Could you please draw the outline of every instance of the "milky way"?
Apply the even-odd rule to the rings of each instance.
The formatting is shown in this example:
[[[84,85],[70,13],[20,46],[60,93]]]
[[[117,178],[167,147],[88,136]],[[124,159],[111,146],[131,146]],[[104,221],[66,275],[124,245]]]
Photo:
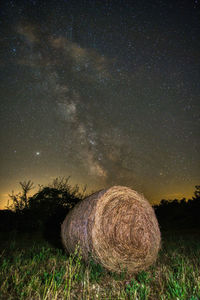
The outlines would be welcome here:
[[[129,186],[143,193],[153,203],[163,198],[187,197],[191,196],[195,185],[199,184],[199,168],[200,164],[199,151],[200,107],[199,103],[200,61],[200,18],[198,1],[147,1],[102,1],[26,1],[18,3],[14,1],[5,2],[1,11],[1,54],[0,58],[1,74],[1,178],[0,187],[2,206],[12,189],[18,190],[18,181],[31,179],[36,183],[48,184],[54,177],[71,175],[72,183],[87,184],[89,190],[95,190],[117,184]]]

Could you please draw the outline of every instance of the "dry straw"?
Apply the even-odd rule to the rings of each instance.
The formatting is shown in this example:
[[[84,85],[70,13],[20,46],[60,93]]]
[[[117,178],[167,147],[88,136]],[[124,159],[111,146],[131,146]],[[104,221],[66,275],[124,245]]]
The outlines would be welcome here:
[[[144,196],[129,188],[121,186],[112,186],[114,187],[97,192],[86,198],[75,206],[66,217],[61,228],[61,236],[64,247],[68,253],[74,252],[77,244],[79,244],[81,249],[84,260],[87,261],[91,255],[93,260],[102,265],[109,270],[119,273],[125,270],[130,274],[140,271],[145,269],[155,262],[160,246],[161,237],[157,220],[153,209]]]

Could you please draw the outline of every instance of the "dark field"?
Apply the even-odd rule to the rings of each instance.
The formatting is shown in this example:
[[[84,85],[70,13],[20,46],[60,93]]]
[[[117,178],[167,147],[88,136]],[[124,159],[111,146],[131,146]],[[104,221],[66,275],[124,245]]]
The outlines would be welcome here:
[[[13,204],[12,208],[0,212],[0,299],[31,299],[35,300],[48,299],[152,299],[200,300],[200,294],[200,186],[196,186],[195,197],[189,200],[184,199],[169,201],[163,200],[160,205],[154,207],[161,230],[162,244],[156,263],[146,270],[131,276],[124,273],[119,275],[107,271],[100,265],[95,264],[92,260],[88,263],[84,263],[81,258],[81,253],[78,248],[69,256],[64,252],[60,238],[60,226],[68,211],[84,197],[76,188],[71,188],[66,181],[54,181],[53,186],[45,187],[31,197],[27,197],[27,190],[31,183],[22,183],[23,192],[19,195],[12,195]]]
[[[92,261],[88,264],[82,263],[80,251],[69,257],[58,247],[53,246],[41,236],[39,234],[29,233],[20,234],[16,232],[1,234],[0,265],[0,299],[185,299],[196,300],[200,299],[200,231],[186,232],[164,232],[162,238],[162,247],[157,262],[147,270],[141,272],[135,276],[126,276],[126,274],[117,275],[106,271],[99,265],[94,264]]]

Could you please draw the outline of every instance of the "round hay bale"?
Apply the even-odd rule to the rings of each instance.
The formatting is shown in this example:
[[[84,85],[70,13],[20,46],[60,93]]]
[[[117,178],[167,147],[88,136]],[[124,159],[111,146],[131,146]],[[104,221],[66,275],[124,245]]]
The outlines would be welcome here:
[[[94,261],[104,266],[107,269],[119,273],[125,270],[130,274],[143,270],[150,266],[156,259],[160,246],[161,236],[157,220],[153,209],[143,195],[129,188],[122,186],[114,186],[112,187],[95,193],[84,199],[73,208],[66,217],[61,227],[61,236],[63,245],[68,253],[74,253],[77,243],[79,243],[83,259],[88,262],[90,255]]]

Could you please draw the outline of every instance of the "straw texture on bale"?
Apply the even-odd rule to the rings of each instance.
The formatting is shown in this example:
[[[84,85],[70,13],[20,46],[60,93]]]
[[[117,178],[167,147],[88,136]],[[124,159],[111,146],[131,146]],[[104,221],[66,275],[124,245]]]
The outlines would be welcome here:
[[[143,195],[129,188],[122,186],[113,186],[111,188],[99,191],[84,199],[73,208],[66,217],[61,227],[61,236],[63,245],[68,253],[73,253],[78,243],[81,249],[83,260],[88,261],[90,255],[95,262],[100,264],[109,270],[119,273],[125,270],[130,274],[138,272],[145,269],[155,262],[160,246],[161,237],[157,220],[153,209]]]

